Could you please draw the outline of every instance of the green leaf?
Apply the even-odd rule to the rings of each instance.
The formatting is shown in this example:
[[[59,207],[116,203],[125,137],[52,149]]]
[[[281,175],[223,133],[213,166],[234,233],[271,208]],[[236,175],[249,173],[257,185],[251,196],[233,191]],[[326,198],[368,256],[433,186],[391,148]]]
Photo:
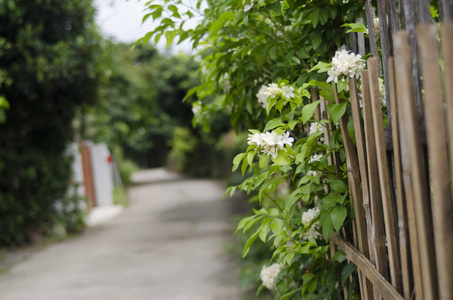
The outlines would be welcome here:
[[[269,156],[265,154],[261,154],[259,161],[259,166],[262,170],[263,169],[266,167],[268,160]]]
[[[332,260],[334,260],[340,263],[344,262],[346,259],[346,255],[342,250],[338,250],[332,258]]]
[[[270,225],[272,230],[275,234],[279,234],[282,230],[284,226],[284,222],[283,220],[278,218],[274,218]]]
[[[275,127],[283,125],[285,123],[283,123],[281,118],[275,118],[267,122],[267,123],[263,131],[264,132],[268,131],[275,128]]]
[[[174,5],[169,5],[168,8],[171,12],[172,10],[173,15],[172,13],[173,17],[180,18],[181,18],[181,17],[176,6]]]
[[[319,20],[319,15],[320,11],[319,7],[316,7],[310,15],[309,17],[314,28],[316,28]],[[316,48],[318,47],[313,47]]]
[[[311,86],[316,86],[320,88],[321,88],[320,95],[326,99],[327,101],[334,102],[335,100],[333,90],[333,86],[330,84],[325,82],[312,80],[310,83]]]
[[[340,27],[349,27],[352,29],[347,30],[346,33],[355,32],[364,33],[368,33],[368,31],[364,24],[360,23],[347,23],[345,24],[344,24]]]
[[[317,278],[313,280],[312,280],[309,285],[307,291],[310,294],[312,294],[316,289],[318,281],[318,278]]]
[[[258,236],[259,234],[259,232],[255,232],[247,241],[245,244],[242,257],[245,257],[249,251],[250,248],[253,243]]]
[[[257,151],[258,150],[255,150],[248,152],[247,156],[247,160],[248,164],[249,165],[251,166],[253,162],[254,156],[256,155]]]
[[[285,212],[287,215],[292,208],[300,199],[300,192],[297,190],[293,192],[285,199]]]
[[[4,96],[0,96],[0,107],[4,107],[3,108],[8,110],[10,107],[9,103],[5,97]]]
[[[301,288],[300,288],[293,290],[287,293],[280,298],[280,300],[286,300],[288,299],[297,292],[301,290]]]
[[[209,38],[211,38],[216,35],[217,35],[218,31],[223,27],[228,20],[233,20],[235,16],[235,13],[230,11],[224,11],[219,17],[211,26],[209,29]]]
[[[339,193],[346,193],[348,191],[348,187],[347,186],[343,181],[339,180],[334,180],[331,182],[331,186],[333,190]]]
[[[277,1],[273,3],[268,6],[270,10],[274,11],[277,15],[281,13],[281,6],[280,1]]]
[[[318,100],[310,104],[304,106],[302,110],[302,116],[303,122],[304,124],[312,118],[315,110],[316,108],[322,100]]]
[[[266,224],[262,225],[259,229],[259,238],[264,242],[266,242],[268,233],[270,229],[270,228],[269,224]]]
[[[348,102],[345,101],[335,106],[332,110],[332,115],[331,113],[332,119],[333,124],[337,123],[344,114],[346,111],[346,107],[347,109]]]
[[[356,266],[351,262],[350,262],[343,268],[341,276],[341,283],[342,287],[344,287],[347,280],[349,276],[353,273],[356,268]]]
[[[321,25],[322,25],[326,24],[329,18],[329,10],[332,8],[322,8],[324,9],[320,9],[320,15],[319,17]]]
[[[259,186],[268,176],[269,175],[269,171],[262,173],[256,177],[255,183],[254,186],[255,188]]]
[[[331,217],[332,224],[337,232],[340,230],[347,216],[347,210],[345,206],[341,205],[336,205],[338,206],[334,207],[330,214],[330,219]]]
[[[334,229],[332,223],[329,213],[323,213],[320,218],[320,224],[322,228],[322,233],[326,242],[327,242],[330,236]]]
[[[315,50],[321,45],[322,41],[322,31],[318,29],[313,32],[311,36],[312,46],[313,44],[313,49]]]
[[[278,165],[289,165],[291,163],[291,159],[288,156],[287,152],[283,150],[279,150],[277,157],[274,159],[272,160]]]
[[[234,172],[239,166],[239,165],[243,159],[246,155],[246,153],[241,153],[237,155],[236,155],[234,159],[233,160],[233,166],[232,171]]]

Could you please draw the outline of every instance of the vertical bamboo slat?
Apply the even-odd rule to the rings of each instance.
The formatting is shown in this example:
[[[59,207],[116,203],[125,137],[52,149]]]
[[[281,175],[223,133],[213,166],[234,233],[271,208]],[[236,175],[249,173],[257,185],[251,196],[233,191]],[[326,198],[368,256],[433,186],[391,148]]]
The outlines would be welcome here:
[[[420,53],[423,81],[423,85],[425,93],[425,112],[430,172],[431,191],[432,197],[431,205],[433,214],[434,235],[438,276],[438,286],[440,299],[446,300],[453,299],[453,228],[451,212],[451,203],[450,180],[447,161],[448,157],[446,141],[446,130],[442,99],[442,88],[438,62],[439,60],[435,25],[427,24],[419,24],[416,29],[416,35]]]
[[[381,102],[379,88],[379,74],[377,58],[368,58],[367,62],[369,71],[371,103],[374,129],[376,144],[376,150],[377,158],[383,210],[385,223],[385,228],[388,247],[389,266],[392,284],[396,289],[397,291],[401,291],[401,272],[398,253],[397,244],[396,228],[395,223],[391,195],[389,174],[384,133]]]
[[[366,0],[365,5],[366,18],[369,36],[370,47],[372,52],[373,56],[378,57],[378,49],[377,44],[376,35],[373,24],[375,16],[374,10],[371,4],[371,0]]]
[[[365,218],[363,202],[369,202],[369,193],[367,173],[365,142],[363,134],[363,129],[360,111],[357,88],[357,83],[355,78],[350,78],[349,81],[350,100],[352,109],[352,114],[356,139],[359,168],[362,185],[362,202],[356,203],[357,207],[354,208],[357,225],[359,244],[359,250],[363,253],[365,257],[370,258],[368,242],[368,231]],[[363,294],[363,299],[372,299],[372,287],[370,282],[364,277],[363,283],[365,282]]]
[[[398,68],[395,68],[395,77],[397,97],[396,100],[399,127],[400,149],[401,155],[402,177],[406,176],[406,180],[403,183],[406,204],[410,245],[410,252],[412,264],[412,273],[414,285],[415,297],[423,298],[423,290],[422,277],[420,263],[420,255],[415,212],[413,197],[413,192],[411,188],[410,175],[410,162],[408,140],[406,132],[405,122],[406,114],[402,105],[402,97],[412,97],[413,91],[410,85],[412,81],[409,68],[411,63],[410,58],[406,52],[411,50],[397,45],[397,40],[394,50],[395,58],[399,63]],[[407,59],[402,65],[401,59]]]
[[[441,24],[441,36],[444,65],[445,94],[447,109],[448,135],[448,139],[450,142],[449,148],[450,160],[450,172],[453,172],[453,55],[452,51],[453,47],[453,22]]]
[[[362,81],[363,110],[364,114],[364,119],[365,137],[367,153],[368,173],[370,196],[370,203],[369,208],[365,206],[365,210],[370,212],[371,216],[367,216],[367,220],[371,219],[372,236],[370,237],[371,241],[370,247],[374,252],[373,256],[376,261],[372,261],[375,265],[380,274],[382,274],[384,278],[388,279],[387,268],[387,256],[385,246],[385,236],[383,220],[380,189],[377,162],[376,147],[374,135],[374,128],[371,107],[371,98],[370,93],[368,71],[363,70],[361,75]]]
[[[404,29],[408,32],[411,47],[410,56],[411,54],[412,65],[410,70],[412,75],[412,84],[413,92],[412,94],[414,98],[417,111],[419,116],[422,116],[423,112],[422,105],[421,93],[420,84],[420,78],[418,64],[418,54],[417,47],[415,39],[415,28],[416,18],[415,13],[414,0],[401,0],[400,2],[403,8],[404,19],[405,21],[405,25]]]
[[[418,118],[414,105],[413,88],[412,76],[408,76],[412,73],[411,52],[409,41],[409,36],[407,32],[401,31],[394,34],[394,44],[395,58],[398,62],[399,66],[397,70],[398,89],[402,89],[402,93],[398,92],[398,101],[401,101],[401,111],[405,111],[402,119],[408,143],[406,149],[409,153],[402,153],[402,156],[409,155],[410,161],[409,165],[403,163],[403,179],[408,202],[414,200],[415,214],[417,226],[416,227],[419,241],[420,263],[421,269],[424,299],[437,299],[436,280],[436,266],[430,262],[434,256],[432,222],[430,215],[430,208],[423,162],[423,154],[420,136]],[[408,195],[412,193],[413,198]],[[421,297],[421,295],[416,295],[416,297]]]
[[[402,279],[402,285],[404,298],[407,300],[411,299],[411,282],[410,259],[408,234],[406,210],[402,179],[401,160],[399,130],[399,125],[398,112],[396,102],[396,87],[394,65],[394,60],[392,56],[389,60],[390,102],[392,108],[391,112],[393,121],[392,128],[394,163],[396,190],[396,194],[398,213],[399,243]]]

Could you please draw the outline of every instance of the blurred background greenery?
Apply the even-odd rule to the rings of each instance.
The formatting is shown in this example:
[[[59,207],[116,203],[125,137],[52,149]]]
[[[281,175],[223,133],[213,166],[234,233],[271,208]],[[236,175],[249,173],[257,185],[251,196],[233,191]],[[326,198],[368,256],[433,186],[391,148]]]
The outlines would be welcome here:
[[[0,0],[0,247],[27,244],[36,236],[52,235],[56,231],[75,232],[83,228],[84,213],[78,204],[86,199],[67,192],[71,176],[71,157],[66,149],[72,141],[87,140],[107,144],[117,164],[123,183],[127,186],[131,174],[141,168],[163,167],[192,176],[223,178],[230,176],[232,158],[245,144],[246,136],[233,134],[229,126],[229,118],[223,110],[209,116],[204,130],[192,126],[192,103],[197,100],[194,95],[182,101],[188,90],[199,84],[199,63],[192,57],[183,53],[175,54],[163,53],[150,45],[133,47],[133,44],[118,43],[102,38],[94,21],[95,11],[91,0],[61,1],[57,0],[28,1],[24,0]],[[122,195],[122,191],[115,190],[115,195]]]

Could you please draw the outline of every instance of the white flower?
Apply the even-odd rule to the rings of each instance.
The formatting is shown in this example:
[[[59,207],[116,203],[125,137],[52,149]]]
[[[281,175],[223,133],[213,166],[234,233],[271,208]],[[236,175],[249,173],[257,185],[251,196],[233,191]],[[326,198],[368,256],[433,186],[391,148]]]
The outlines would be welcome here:
[[[192,111],[195,116],[197,112],[201,109],[202,105],[200,101],[196,101],[198,102],[194,102],[192,105]]]
[[[320,155],[316,154],[312,156],[311,155],[309,162],[307,163],[312,163],[318,161],[320,161],[322,159],[323,155]]]
[[[250,10],[253,6],[254,5],[248,4],[244,6],[243,11],[246,12]]]
[[[379,88],[380,98],[382,106],[386,107],[387,106],[386,99],[386,93],[385,89],[384,80],[381,78],[379,78]]]
[[[311,171],[308,171],[306,175],[311,176],[312,176],[316,177],[318,173],[319,172],[315,171],[309,170]]]
[[[380,25],[379,18],[374,18],[373,23],[375,34],[377,36],[381,35],[380,34]]]
[[[262,85],[259,90],[257,94],[256,93],[257,100],[258,98],[258,103],[264,108],[266,108],[268,104],[267,100],[268,96],[266,93],[267,89],[267,87],[266,85]]]
[[[294,88],[290,86],[283,86],[281,89],[281,91],[284,97],[288,99],[294,98],[295,97]]]
[[[329,78],[328,76],[327,82],[333,81],[338,84],[338,79],[342,76],[342,82],[345,78],[343,76],[350,77],[350,78],[355,77],[358,79],[360,76],[360,71],[365,67],[365,63],[363,62],[362,57],[344,49],[341,49],[336,51],[335,55],[332,59],[332,68],[328,72]]]
[[[292,144],[293,140],[294,142],[294,138],[290,137],[289,136],[289,132],[287,131],[286,133],[281,135],[282,142],[285,146],[286,144],[289,145],[291,148]]]
[[[262,135],[259,133],[255,133],[253,134],[249,134],[248,139],[248,145],[252,145],[256,146],[261,147],[262,144],[263,146],[263,142]]]
[[[320,211],[321,210],[317,207],[310,209],[302,214],[302,223],[307,230],[303,233],[301,234],[301,238],[305,240],[308,240],[312,238],[317,238],[323,236],[316,230],[319,229],[320,223],[319,221],[314,222],[311,226],[311,227],[308,228],[312,222],[318,215]]]
[[[310,240],[312,238],[316,239],[323,236],[314,228],[314,224],[312,227],[303,233],[301,234],[301,238],[305,240]]]
[[[289,137],[289,132],[283,133],[285,134],[279,135],[274,132],[267,132],[265,133],[259,133],[249,134],[248,139],[248,144],[259,147],[263,153],[271,156],[275,159],[277,156],[279,150],[286,150],[284,145],[288,145],[291,147],[294,140],[292,137]]]
[[[281,93],[281,89],[279,88],[277,84],[273,83],[270,83],[266,89],[265,95],[267,95],[269,97],[273,98]]]
[[[312,208],[302,214],[302,224],[306,227],[308,227],[314,218],[318,215],[320,210],[319,209],[318,207],[314,207],[316,208]]]
[[[263,267],[260,273],[260,277],[262,281],[264,286],[270,290],[274,290],[276,286],[276,279],[278,275],[283,268],[283,265],[281,264],[276,263],[268,267],[264,266]]]
[[[314,134],[319,131],[323,130],[325,128],[320,124],[322,123],[317,122],[313,122],[310,124],[309,135],[310,135]]]

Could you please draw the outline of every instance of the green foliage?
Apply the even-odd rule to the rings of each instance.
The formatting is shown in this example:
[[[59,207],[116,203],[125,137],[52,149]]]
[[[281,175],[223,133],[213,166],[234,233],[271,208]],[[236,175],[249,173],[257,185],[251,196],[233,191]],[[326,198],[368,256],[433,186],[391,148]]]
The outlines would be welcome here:
[[[119,172],[122,182],[125,186],[129,185],[131,181],[131,175],[135,172],[139,170],[139,168],[133,161],[126,159],[121,159],[118,164],[118,168]]]
[[[77,125],[83,137],[98,142],[104,142],[112,149],[118,147],[122,149],[125,158],[132,160],[141,167],[159,167],[165,165],[167,153],[170,149],[169,142],[176,126],[191,127],[192,114],[190,101],[182,103],[183,98],[188,90],[199,82],[196,73],[198,65],[191,57],[181,54],[170,56],[159,54],[157,50],[150,46],[139,46],[132,49],[132,45],[126,44],[117,44],[106,41],[104,47],[103,66],[105,70],[105,77],[100,89],[99,100],[94,107],[85,107],[79,113]]]
[[[78,197],[67,198],[66,192],[70,174],[70,157],[65,154],[66,146],[73,138],[71,123],[77,106],[83,103],[92,103],[96,96],[96,88],[98,80],[97,57],[100,53],[99,38],[93,25],[93,9],[90,1],[60,1],[56,0],[42,1],[17,1],[5,0],[0,2],[0,92],[3,108],[7,109],[5,98],[9,103],[9,108],[6,113],[6,121],[2,115],[0,125],[0,245],[13,245],[28,242],[31,232],[46,233],[57,222],[61,223],[68,232],[80,226],[79,212],[73,209],[57,211],[55,203],[63,203],[63,207],[77,207]],[[0,108],[0,114],[5,113]]]
[[[172,141],[170,141],[171,151],[168,156],[169,166],[172,169],[174,169],[180,172],[184,172],[186,169],[189,162],[189,157],[195,149],[197,141],[194,137],[192,132],[187,128],[180,127],[176,127],[173,133]]]
[[[228,188],[225,195],[241,190],[247,194],[257,207],[252,214],[238,222],[237,231],[247,236],[241,256],[246,257],[252,253],[258,243],[270,243],[271,261],[283,264],[284,268],[275,279],[277,296],[283,299],[342,299],[344,287],[353,295],[358,287],[356,278],[353,274],[351,281],[347,280],[354,271],[354,266],[347,263],[341,255],[329,257],[329,237],[333,231],[351,233],[353,214],[348,189],[345,157],[342,134],[334,125],[344,116],[350,114],[349,95],[347,84],[349,73],[333,84],[330,72],[333,68],[332,57],[346,40],[346,32],[350,29],[342,27],[345,23],[355,31],[364,31],[364,27],[355,23],[357,18],[364,15],[363,1],[288,1],[261,0],[255,1],[197,1],[196,7],[189,7],[178,0],[164,2],[148,1],[149,14],[144,18],[152,17],[161,24],[136,43],[145,43],[152,38],[156,42],[165,35],[168,43],[190,39],[200,58],[201,84],[191,89],[186,97],[197,97],[194,122],[208,131],[212,114],[223,110],[230,118],[230,122],[237,132],[249,130],[248,148],[234,157],[232,170],[241,173],[245,178],[242,183]],[[311,97],[318,93],[326,102],[326,120],[315,120],[315,112],[322,101],[311,102]],[[188,20],[197,15],[202,17],[198,26],[187,30],[185,25]],[[332,156],[337,158],[336,167],[328,163]],[[335,88],[341,103],[336,104]]]

